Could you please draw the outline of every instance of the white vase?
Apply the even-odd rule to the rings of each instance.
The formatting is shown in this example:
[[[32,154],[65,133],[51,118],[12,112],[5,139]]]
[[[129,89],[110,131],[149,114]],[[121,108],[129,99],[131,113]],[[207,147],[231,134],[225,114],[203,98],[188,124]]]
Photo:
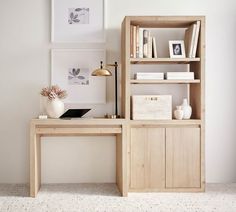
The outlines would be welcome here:
[[[174,111],[174,115],[175,119],[180,120],[182,120],[184,115],[184,111],[182,110],[182,106],[176,106],[176,110]]]
[[[183,115],[183,119],[190,119],[190,118],[192,114],[192,109],[190,105],[188,103],[187,99],[185,98],[184,97],[183,102],[181,106],[184,114]]]
[[[51,118],[59,118],[64,112],[64,104],[60,99],[56,98],[55,99],[49,100],[47,101],[46,108],[47,115]]]

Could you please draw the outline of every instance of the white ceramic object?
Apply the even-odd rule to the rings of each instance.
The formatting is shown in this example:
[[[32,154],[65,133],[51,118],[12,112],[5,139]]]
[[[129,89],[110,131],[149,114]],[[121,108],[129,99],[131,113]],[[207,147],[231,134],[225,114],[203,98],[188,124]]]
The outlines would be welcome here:
[[[52,100],[48,100],[47,102],[46,109],[47,115],[51,118],[59,118],[64,112],[64,104],[60,99],[56,98]]]
[[[182,120],[184,115],[184,111],[182,110],[182,106],[176,106],[176,110],[174,111],[174,115],[175,119],[180,120]]]
[[[184,114],[183,115],[183,119],[190,119],[192,114],[192,109],[190,105],[188,103],[187,99],[185,98],[184,97],[183,102],[181,106]]]

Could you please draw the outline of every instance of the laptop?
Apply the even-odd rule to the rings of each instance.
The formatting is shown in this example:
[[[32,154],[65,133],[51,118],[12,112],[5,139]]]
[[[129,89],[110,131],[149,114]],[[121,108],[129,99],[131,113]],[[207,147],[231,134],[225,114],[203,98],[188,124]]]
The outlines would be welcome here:
[[[59,117],[63,119],[77,118],[80,118],[92,109],[68,109],[64,114]]]

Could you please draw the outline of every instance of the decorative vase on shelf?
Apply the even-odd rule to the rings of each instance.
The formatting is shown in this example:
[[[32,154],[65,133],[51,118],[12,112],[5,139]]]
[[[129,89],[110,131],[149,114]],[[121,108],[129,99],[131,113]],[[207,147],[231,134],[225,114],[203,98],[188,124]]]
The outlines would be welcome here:
[[[184,98],[183,101],[182,105],[181,106],[181,107],[183,111],[183,119],[190,119],[190,118],[192,114],[192,109],[190,105],[188,103],[187,98]]]
[[[176,106],[176,110],[174,111],[174,115],[175,119],[180,120],[182,120],[184,115],[184,111],[182,110],[182,106]]]
[[[64,103],[58,98],[54,98],[56,99],[48,99],[46,106],[46,110],[47,114],[50,118],[59,118],[64,112]]]

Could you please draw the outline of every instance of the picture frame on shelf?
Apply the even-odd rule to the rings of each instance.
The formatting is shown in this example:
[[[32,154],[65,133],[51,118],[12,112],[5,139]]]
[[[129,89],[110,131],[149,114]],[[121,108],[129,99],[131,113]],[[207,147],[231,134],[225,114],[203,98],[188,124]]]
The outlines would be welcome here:
[[[186,58],[185,48],[184,41],[182,40],[173,40],[169,41],[169,48],[170,58]]]
[[[56,43],[101,43],[105,42],[104,20],[105,0],[70,0],[51,0],[51,42]]]
[[[100,61],[105,61],[105,49],[51,49],[51,85],[59,85],[63,89],[67,91],[68,95],[64,102],[66,103],[91,104],[106,104],[106,79],[103,77],[95,77],[91,76],[92,71],[96,68]]]

